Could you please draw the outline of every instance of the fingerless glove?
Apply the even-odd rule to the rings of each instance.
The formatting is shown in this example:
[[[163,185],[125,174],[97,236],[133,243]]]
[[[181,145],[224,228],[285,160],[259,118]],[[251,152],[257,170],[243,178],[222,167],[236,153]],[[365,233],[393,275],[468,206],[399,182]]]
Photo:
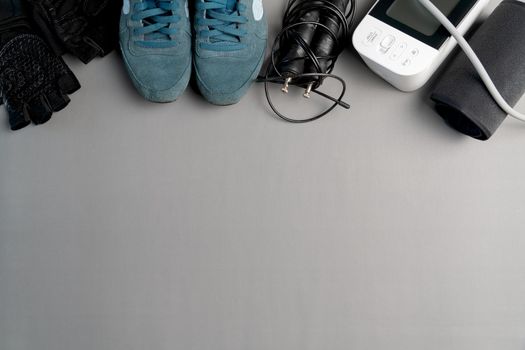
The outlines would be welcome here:
[[[80,88],[80,84],[74,75],[61,58],[54,54],[42,39],[36,35],[23,15],[20,3],[16,0],[0,0],[0,102],[4,103],[8,113],[11,130],[21,129],[31,123],[42,124],[49,120],[53,112],[63,109],[70,101],[67,95],[72,93]]]

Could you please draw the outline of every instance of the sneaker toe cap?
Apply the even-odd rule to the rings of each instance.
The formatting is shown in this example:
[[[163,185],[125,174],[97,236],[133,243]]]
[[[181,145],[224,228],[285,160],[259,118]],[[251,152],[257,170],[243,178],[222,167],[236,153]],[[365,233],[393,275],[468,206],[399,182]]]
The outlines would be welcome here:
[[[137,89],[146,97],[153,100],[167,100],[174,99],[187,87],[191,65],[191,56],[174,58],[168,55],[147,55],[145,56],[130,57],[126,58],[129,73]],[[161,96],[164,94],[167,96],[157,98],[153,96]]]
[[[242,88],[251,78],[255,69],[257,68],[257,60],[239,63],[232,63],[231,61],[224,59],[206,59],[197,63],[196,68],[197,77],[206,90],[212,93],[233,93]]]

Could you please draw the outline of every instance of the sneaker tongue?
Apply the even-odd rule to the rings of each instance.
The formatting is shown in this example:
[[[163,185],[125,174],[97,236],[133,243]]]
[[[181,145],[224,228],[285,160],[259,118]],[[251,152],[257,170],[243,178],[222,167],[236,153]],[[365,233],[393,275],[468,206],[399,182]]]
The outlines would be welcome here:
[[[227,0],[226,7],[227,11],[230,12],[234,10],[237,0]]]
[[[144,36],[145,40],[157,40],[162,39],[167,40],[169,39],[169,35],[162,34],[157,32],[153,32],[155,33],[149,33]],[[154,0],[149,2],[151,3],[149,4],[151,9],[158,8],[160,7],[160,2],[161,4],[162,0]],[[152,18],[147,18],[143,20],[144,24],[149,25],[155,25],[156,21]],[[168,16],[172,14],[168,12],[161,15],[159,15],[159,17]]]
[[[235,7],[235,2],[236,4],[237,0],[228,0],[226,3],[226,8],[232,12]]]
[[[236,5],[238,1],[239,0],[227,0],[225,8],[223,9],[218,10],[218,12],[224,13],[227,14],[232,14],[236,9]],[[214,43],[223,41],[216,38],[211,38],[210,41]]]

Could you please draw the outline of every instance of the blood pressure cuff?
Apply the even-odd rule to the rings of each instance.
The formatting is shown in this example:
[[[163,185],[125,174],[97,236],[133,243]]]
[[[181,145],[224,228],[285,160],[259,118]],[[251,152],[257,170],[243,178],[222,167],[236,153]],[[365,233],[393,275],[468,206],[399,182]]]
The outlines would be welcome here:
[[[525,3],[517,0],[504,0],[481,26],[472,37],[469,43],[485,67],[491,78],[506,101],[513,107],[525,93]],[[489,93],[472,65],[464,53],[460,52],[445,72],[432,93],[431,98],[436,104],[436,110],[442,117],[448,125],[462,133],[480,140],[488,140],[498,128],[506,117],[506,113],[498,106]]]

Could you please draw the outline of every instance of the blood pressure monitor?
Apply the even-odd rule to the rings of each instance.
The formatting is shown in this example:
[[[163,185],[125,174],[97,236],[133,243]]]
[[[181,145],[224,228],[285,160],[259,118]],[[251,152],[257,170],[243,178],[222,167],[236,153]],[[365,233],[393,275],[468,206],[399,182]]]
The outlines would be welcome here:
[[[423,86],[428,80],[456,45],[456,41],[449,33],[417,0],[378,0],[354,31],[353,38],[353,45],[368,66],[376,73],[397,88],[403,91],[413,91]],[[464,34],[470,28],[489,0],[432,0],[433,4],[441,10],[457,28],[460,33]]]

